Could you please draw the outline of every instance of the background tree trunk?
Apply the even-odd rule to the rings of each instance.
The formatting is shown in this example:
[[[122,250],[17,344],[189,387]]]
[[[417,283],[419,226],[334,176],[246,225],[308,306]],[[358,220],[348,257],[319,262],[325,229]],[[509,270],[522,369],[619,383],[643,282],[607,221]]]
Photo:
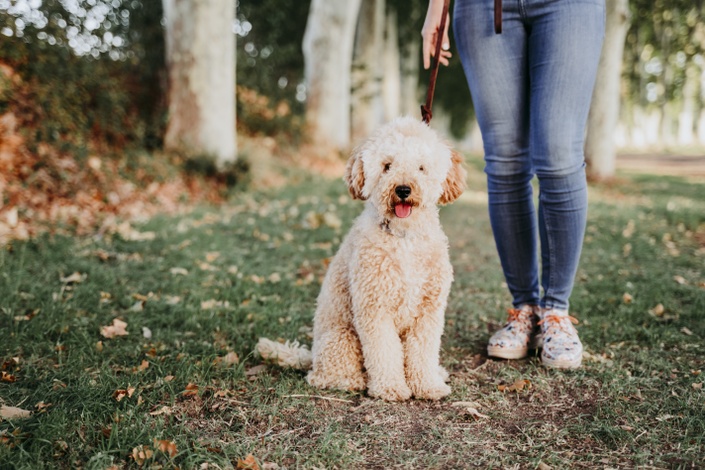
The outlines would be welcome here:
[[[625,40],[629,25],[629,17],[628,0],[606,0],[606,33],[599,65],[597,78],[588,120],[585,152],[590,176],[599,180],[614,177],[616,152],[615,147],[615,132],[619,119],[620,91],[622,64]]]
[[[355,28],[361,0],[312,0],[303,41],[304,67],[304,75],[307,86],[306,120],[310,137],[315,144],[346,151],[350,144],[351,67]]]
[[[382,97],[383,71],[385,67],[383,54],[385,41],[385,0],[362,0],[357,26],[352,66],[352,105],[351,109],[352,121],[352,138],[354,142],[364,138],[381,125],[384,119],[384,111]]]
[[[168,107],[168,122],[164,144],[166,149],[180,151],[192,156],[206,156],[214,159],[219,168],[236,159],[235,102],[235,36],[232,29],[235,15],[235,3],[231,0],[163,0],[166,28],[167,63],[169,76]]]
[[[384,46],[382,96],[383,96],[384,122],[389,121],[400,115],[401,109],[401,61],[399,43],[399,33],[397,23],[397,11],[388,7],[386,17],[385,40]]]

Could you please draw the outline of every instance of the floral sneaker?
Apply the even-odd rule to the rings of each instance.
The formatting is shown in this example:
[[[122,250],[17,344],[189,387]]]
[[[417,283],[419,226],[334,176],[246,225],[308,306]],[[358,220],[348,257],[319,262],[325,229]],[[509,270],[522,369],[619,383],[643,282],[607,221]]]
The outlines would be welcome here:
[[[517,309],[508,309],[509,316],[506,324],[499,330],[493,334],[488,343],[488,356],[507,359],[517,359],[526,357],[529,349],[534,349],[540,347],[541,339],[540,331],[537,326],[539,307],[532,305],[524,305]]]
[[[541,355],[543,364],[550,367],[572,369],[580,367],[582,359],[583,348],[576,329],[573,325],[578,323],[577,319],[571,316],[565,311],[553,309],[544,310],[542,318],[538,323],[540,325],[543,336],[543,349]]]

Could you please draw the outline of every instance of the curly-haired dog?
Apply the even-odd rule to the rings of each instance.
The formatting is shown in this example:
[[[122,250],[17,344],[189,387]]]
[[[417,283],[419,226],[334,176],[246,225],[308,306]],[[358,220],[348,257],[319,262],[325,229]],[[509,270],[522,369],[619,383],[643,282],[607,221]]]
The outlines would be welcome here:
[[[344,178],[353,197],[366,201],[364,211],[356,220],[330,265],[319,295],[314,319],[312,355],[312,368],[307,377],[309,384],[316,387],[355,390],[367,389],[370,396],[392,401],[411,398],[439,399],[451,393],[445,381],[448,373],[438,364],[445,309],[453,275],[448,253],[448,242],[439,222],[438,205],[454,201],[464,190],[466,174],[459,157],[424,123],[405,116],[385,125],[353,152],[349,160]]]

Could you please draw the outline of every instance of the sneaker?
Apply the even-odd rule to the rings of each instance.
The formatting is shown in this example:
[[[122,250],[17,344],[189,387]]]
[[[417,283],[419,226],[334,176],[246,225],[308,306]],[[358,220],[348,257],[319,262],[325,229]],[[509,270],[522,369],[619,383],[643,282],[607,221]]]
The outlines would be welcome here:
[[[488,356],[507,359],[517,359],[527,357],[529,349],[534,349],[540,347],[541,339],[537,325],[539,319],[538,314],[539,308],[533,305],[524,305],[517,309],[508,309],[509,316],[506,324],[499,330],[493,334],[488,343]]]
[[[583,348],[576,329],[573,325],[578,323],[577,319],[571,316],[565,311],[553,309],[548,309],[543,312],[542,319],[537,323],[540,325],[543,336],[543,349],[541,355],[542,363],[549,367],[571,369],[577,368],[581,366]]]

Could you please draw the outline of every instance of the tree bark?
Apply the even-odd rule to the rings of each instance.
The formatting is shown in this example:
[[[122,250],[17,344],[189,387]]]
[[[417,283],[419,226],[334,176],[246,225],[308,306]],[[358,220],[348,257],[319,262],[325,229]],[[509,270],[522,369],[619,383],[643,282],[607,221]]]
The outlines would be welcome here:
[[[361,0],[312,0],[303,41],[304,73],[307,90],[306,119],[309,135],[314,144],[330,147],[340,150],[347,150],[350,144],[351,65],[355,30]]]
[[[619,119],[620,91],[621,74],[625,40],[629,25],[629,17],[628,0],[606,0],[606,30],[590,112],[588,120],[585,152],[588,163],[588,170],[591,177],[598,180],[608,179],[614,176],[616,152],[614,131],[617,127]]]
[[[384,122],[389,121],[400,115],[401,110],[401,60],[399,44],[399,33],[397,23],[397,12],[391,8],[387,10],[386,20],[383,67],[384,67],[382,87],[382,91],[384,114]]]
[[[235,101],[235,36],[232,29],[235,12],[235,3],[231,0],[163,0],[166,24],[167,65],[169,74],[168,109],[168,121],[164,148],[181,152],[193,157],[200,156],[211,157],[219,168],[236,160]]]
[[[366,137],[384,122],[384,112],[382,94],[384,60],[385,6],[385,0],[362,0],[356,31],[352,67],[352,93],[351,97],[352,133],[352,141],[358,141]]]

